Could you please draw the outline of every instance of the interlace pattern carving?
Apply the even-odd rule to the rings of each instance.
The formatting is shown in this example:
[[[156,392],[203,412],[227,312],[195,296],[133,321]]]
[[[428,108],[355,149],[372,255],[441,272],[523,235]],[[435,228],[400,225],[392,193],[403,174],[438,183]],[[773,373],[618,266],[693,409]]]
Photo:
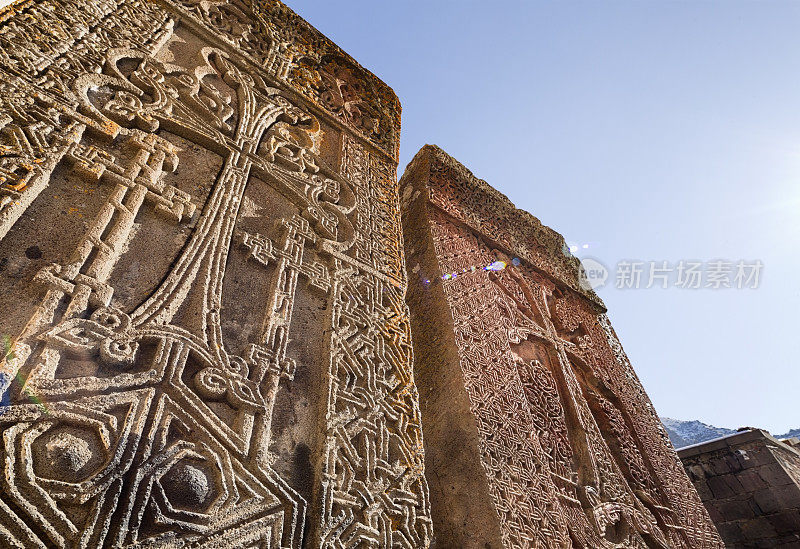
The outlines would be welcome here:
[[[435,298],[434,284],[441,284],[452,319],[461,372],[480,441],[480,455],[498,518],[504,547],[672,547],[722,547],[721,541],[659,424],[658,418],[610,326],[600,300],[589,291],[573,289],[578,277],[570,275],[570,257],[564,257],[562,238],[523,212],[436,147],[425,147],[416,157],[403,180],[405,215],[426,215],[436,266],[416,265],[422,279],[410,281]],[[503,265],[498,271],[481,268],[489,265]]]
[[[423,466],[420,420],[412,372],[394,165],[391,155],[398,121],[381,113],[373,78],[348,58],[349,69],[334,69],[310,50],[339,51],[279,3],[49,0],[17,5],[0,26],[0,245],[13,249],[32,238],[19,227],[24,213],[57,214],[45,208],[76,186],[91,196],[63,213],[74,216],[55,260],[44,257],[29,277],[31,300],[21,304],[25,326],[14,333],[1,365],[0,394],[11,403],[0,412],[0,458],[5,465],[0,504],[0,545],[15,547],[427,547],[432,539]],[[288,426],[277,401],[316,364],[298,359],[297,344],[305,341],[296,317],[325,333],[324,387],[301,389],[324,395],[320,418],[310,413],[306,422],[322,425],[323,443],[311,450],[309,479],[289,478],[276,472],[273,433]],[[143,234],[169,235],[153,249],[152,285],[132,307],[119,298],[120,265],[130,265],[129,253],[146,245]],[[263,318],[241,343],[225,333],[235,268],[268,281],[238,298]],[[318,84],[302,100],[289,69],[300,58],[305,69],[352,80],[329,99]],[[206,182],[186,180],[204,159],[218,163]],[[333,168],[322,153],[322,144],[340,143]],[[315,38],[298,50],[287,38],[299,32]],[[321,314],[308,315],[308,302],[320,303]],[[157,263],[168,248],[175,250],[172,261]],[[314,429],[304,423],[294,431],[301,437]],[[303,481],[313,488],[301,495]]]
[[[455,317],[456,333],[467,385],[485,444],[486,472],[497,479],[492,486],[502,525],[505,544],[512,547],[558,546],[599,547],[694,547],[704,538],[703,533],[687,531],[684,520],[688,518],[675,504],[699,506],[685,496],[669,500],[666,487],[685,480],[675,473],[664,479],[665,467],[644,465],[645,444],[638,436],[636,420],[624,417],[625,402],[618,398],[610,383],[596,375],[598,362],[607,357],[607,340],[595,333],[603,328],[591,310],[580,311],[580,301],[569,301],[555,285],[521,265],[494,274],[481,270],[466,273],[444,283]],[[471,265],[486,265],[498,259],[497,252],[440,215],[434,227],[434,241],[445,272],[458,272]],[[541,508],[542,500],[559,509],[558,513],[546,513]],[[581,311],[574,319],[563,313]],[[540,524],[531,520],[541,515]],[[585,330],[588,335],[574,336]]]

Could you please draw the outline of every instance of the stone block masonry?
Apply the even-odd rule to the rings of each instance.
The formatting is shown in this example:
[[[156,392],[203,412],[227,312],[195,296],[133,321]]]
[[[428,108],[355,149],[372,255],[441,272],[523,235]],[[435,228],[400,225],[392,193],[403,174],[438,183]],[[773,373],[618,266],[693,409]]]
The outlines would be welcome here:
[[[400,186],[417,383],[423,420],[426,465],[435,538],[439,546],[473,548],[504,547],[660,547],[722,547],[721,540],[682,467],[609,322],[602,301],[580,281],[578,262],[569,252],[562,237],[529,214],[515,208],[509,200],[435,146],[426,146],[416,155],[401,179]]]
[[[763,430],[749,429],[732,435],[680,449],[678,454],[727,547],[736,549],[758,547],[800,547],[800,456],[797,440],[779,441]]]

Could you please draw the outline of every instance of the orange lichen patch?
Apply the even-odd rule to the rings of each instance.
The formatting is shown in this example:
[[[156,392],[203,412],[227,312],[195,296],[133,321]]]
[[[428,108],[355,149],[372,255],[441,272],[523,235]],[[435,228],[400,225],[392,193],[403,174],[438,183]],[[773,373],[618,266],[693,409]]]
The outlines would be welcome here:
[[[0,23],[4,22],[20,11],[30,6],[33,2],[33,0],[16,0],[10,4],[1,8],[0,9]]]
[[[121,128],[115,121],[108,120],[101,126],[104,132],[111,136],[116,136],[119,132]]]
[[[13,171],[0,170],[0,184],[6,185],[6,187],[14,191],[19,192],[23,190],[30,182],[32,176],[31,172],[36,168],[32,165],[28,164],[22,164]]]

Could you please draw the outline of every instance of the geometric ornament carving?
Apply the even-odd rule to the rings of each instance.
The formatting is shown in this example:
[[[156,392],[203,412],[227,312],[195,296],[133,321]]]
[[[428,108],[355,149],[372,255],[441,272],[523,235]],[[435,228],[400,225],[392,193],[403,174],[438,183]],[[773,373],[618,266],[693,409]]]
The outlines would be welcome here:
[[[401,180],[405,238],[409,244],[409,296],[418,370],[427,373],[419,378],[426,444],[462,447],[466,455],[457,459],[435,452],[426,452],[428,478],[452,479],[431,488],[432,514],[438,539],[449,544],[521,547],[719,547],[723,546],[703,506],[686,477],[653,408],[613,332],[600,299],[580,285],[578,263],[566,250],[562,237],[513,204],[437,147],[427,146],[419,152]],[[432,327],[448,323],[453,327],[431,333]],[[463,515],[454,520],[452,510],[463,507]],[[459,470],[476,467],[468,477]],[[466,484],[460,493],[452,486]]]
[[[376,80],[312,28],[279,3],[113,0],[20,2],[0,17],[0,271],[5,287],[0,317],[8,345],[0,368],[3,498],[0,502],[0,545],[15,547],[175,547],[428,546],[432,539],[423,467],[421,429],[414,385],[397,210],[395,103]],[[365,95],[332,104],[325,86],[344,86],[344,77],[359,81]],[[320,83],[307,87],[303,75]]]

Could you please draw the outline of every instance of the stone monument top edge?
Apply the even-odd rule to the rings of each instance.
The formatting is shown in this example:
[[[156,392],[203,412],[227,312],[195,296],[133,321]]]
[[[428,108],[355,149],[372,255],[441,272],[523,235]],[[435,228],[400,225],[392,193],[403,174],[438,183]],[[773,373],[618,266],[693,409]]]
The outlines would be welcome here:
[[[464,165],[435,144],[425,144],[409,164],[400,180],[400,194],[408,196],[418,190],[425,191],[428,201],[478,232],[497,241],[507,252],[527,261],[536,269],[583,296],[605,312],[606,308],[601,298],[586,284],[581,282],[581,261],[572,255],[562,235],[544,224],[530,212],[518,208],[508,197],[484,180],[479,178]],[[426,168],[427,177],[413,177],[412,173]],[[433,173],[446,173],[446,177],[435,177]]]
[[[251,4],[254,13],[262,12],[269,23],[292,27],[291,43],[285,45],[296,62],[292,63],[299,69],[291,80],[291,85],[303,93],[317,86],[312,77],[302,74],[303,59],[308,58],[316,65],[322,65],[329,62],[336,62],[343,72],[332,75],[340,80],[350,77],[354,80],[361,99],[377,111],[377,129],[366,122],[361,128],[354,128],[371,141],[376,142],[377,132],[388,133],[384,143],[375,143],[385,152],[396,162],[398,157],[401,119],[401,103],[395,91],[386,83],[350,55],[286,4],[278,0],[245,0]],[[330,106],[323,103],[322,107],[330,111]],[[339,105],[340,109],[348,109],[348,105]],[[311,97],[319,104],[318,98]]]

